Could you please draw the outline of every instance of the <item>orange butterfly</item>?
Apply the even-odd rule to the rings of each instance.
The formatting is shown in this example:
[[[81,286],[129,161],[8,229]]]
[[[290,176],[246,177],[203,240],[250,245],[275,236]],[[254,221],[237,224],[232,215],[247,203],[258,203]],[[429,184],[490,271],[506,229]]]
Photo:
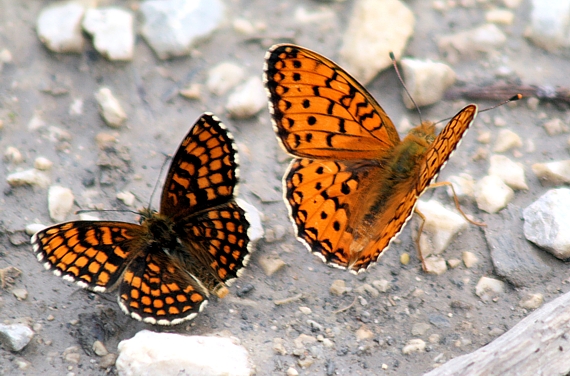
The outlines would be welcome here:
[[[418,198],[436,178],[438,173],[456,148],[477,114],[477,106],[473,104],[467,106],[452,118],[439,135],[435,135],[435,123],[426,121],[414,128],[401,140],[394,125],[383,109],[363,86],[337,64],[313,51],[291,44],[274,45],[267,53],[264,70],[274,128],[283,147],[295,157],[283,179],[285,200],[298,237],[314,253],[333,266],[360,272],[376,261],[400,232],[413,213]]]

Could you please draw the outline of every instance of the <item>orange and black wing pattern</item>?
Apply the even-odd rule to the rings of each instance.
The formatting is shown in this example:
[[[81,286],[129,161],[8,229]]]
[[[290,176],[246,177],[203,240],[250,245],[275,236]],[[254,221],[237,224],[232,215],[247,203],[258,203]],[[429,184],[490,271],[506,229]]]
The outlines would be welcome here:
[[[269,99],[269,108],[278,138],[286,150],[294,156],[315,159],[334,159],[341,160],[378,158],[386,150],[390,149],[400,141],[399,136],[392,122],[374,98],[352,77],[335,63],[321,55],[302,47],[288,44],[275,45],[267,52],[264,69],[264,76]]]
[[[137,247],[143,234],[141,226],[134,224],[122,222],[98,221],[78,221],[64,223],[52,226],[38,232],[32,236],[31,241],[37,259],[49,270],[69,281],[75,282],[82,287],[101,292],[113,287],[121,277],[126,266],[136,253],[141,251]]]

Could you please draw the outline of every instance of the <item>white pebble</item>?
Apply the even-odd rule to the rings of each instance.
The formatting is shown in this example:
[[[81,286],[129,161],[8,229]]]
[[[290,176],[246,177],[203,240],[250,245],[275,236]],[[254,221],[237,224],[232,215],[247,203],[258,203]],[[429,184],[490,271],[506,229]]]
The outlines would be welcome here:
[[[308,307],[306,307],[302,306],[304,307],[299,307],[300,312],[306,315],[310,315],[312,312],[312,310]]]
[[[260,78],[256,76],[253,76],[235,89],[229,97],[226,106],[226,108],[232,118],[245,119],[253,116],[266,107],[266,95],[263,84]]]
[[[38,170],[44,171],[49,170],[53,167],[53,162],[44,157],[37,157],[34,162],[34,167]]]
[[[453,193],[454,191],[456,195],[459,200],[466,198],[474,198],[474,194],[475,182],[474,178],[470,175],[466,173],[461,173],[458,175],[450,176],[447,180],[451,183],[453,187],[453,191],[450,187],[446,187],[446,191],[449,197],[453,197]]]
[[[418,106],[425,106],[433,104],[441,100],[445,91],[455,83],[456,75],[452,68],[446,64],[427,60],[420,60],[405,58],[400,61],[404,77],[409,94],[404,90],[402,90],[402,96],[405,106],[409,109],[416,108],[414,103],[410,98],[410,94]]]
[[[437,275],[441,275],[447,271],[447,265],[445,259],[439,255],[437,256],[424,257],[425,272],[429,274]],[[423,247],[422,248],[422,254],[423,252]]]
[[[529,294],[519,301],[519,306],[526,309],[531,310],[532,310],[536,309],[542,305],[544,300],[543,295],[539,293],[534,293],[536,294]]]
[[[33,224],[28,224],[25,228],[25,230],[26,234],[30,235],[30,236],[46,228],[46,226],[42,224],[36,223],[31,223]]]
[[[504,9],[491,9],[485,14],[485,18],[487,22],[504,25],[511,25],[514,20],[514,13],[508,10]]]
[[[493,175],[498,177],[511,188],[521,190],[521,189],[528,190],[528,185],[526,184],[525,177],[524,168],[522,164],[511,160],[507,157],[502,155],[493,155],[490,159],[490,165],[488,173],[489,175]]]
[[[456,234],[467,227],[468,223],[464,217],[456,212],[448,209],[434,199],[427,201],[419,200],[417,204],[416,209],[424,215],[425,220],[423,227],[423,231],[420,236],[429,238],[432,246],[430,254],[441,254],[447,247]]]
[[[121,191],[123,192],[119,192],[116,194],[116,198],[120,200],[126,205],[130,207],[132,207],[135,201],[135,197],[131,192],[127,191]]]
[[[502,181],[499,177],[492,175],[487,175],[478,182],[475,189],[475,195],[478,208],[489,213],[496,213],[507,205],[514,197],[514,191]]]
[[[502,129],[497,136],[497,140],[493,148],[493,152],[500,153],[504,152],[513,148],[520,148],[523,144],[521,138],[514,132],[508,129]]]
[[[475,288],[476,295],[480,297],[484,301],[489,301],[496,297],[504,292],[505,288],[505,283],[501,281],[496,279],[483,276],[478,282]]]
[[[6,179],[9,185],[13,187],[27,185],[36,186],[40,187],[45,188],[50,185],[50,178],[43,172],[36,169],[31,169],[22,171],[9,174]]]
[[[58,222],[62,222],[71,211],[73,206],[74,201],[74,197],[72,191],[68,188],[63,187],[59,186],[50,186],[48,193],[48,207],[50,216],[54,221]]]
[[[532,170],[540,181],[549,185],[557,185],[561,184],[570,183],[570,160],[563,160],[559,161],[556,161],[544,163],[536,163],[531,166]]]
[[[5,161],[10,162],[14,164],[19,164],[23,162],[23,157],[21,153],[16,147],[10,146],[8,147],[7,147],[4,153],[4,159]]]
[[[222,62],[209,70],[206,85],[209,91],[218,96],[221,96],[240,83],[245,78],[245,71],[241,66],[231,62]]]
[[[407,355],[416,352],[423,352],[425,351],[426,343],[421,339],[410,339],[407,343],[402,350],[403,355]]]
[[[479,261],[478,257],[473,253],[468,251],[464,251],[462,254],[462,258],[464,265],[468,268],[470,268],[476,265]]]
[[[562,119],[556,118],[549,120],[542,125],[549,136],[553,136],[569,132],[569,128]]]
[[[120,127],[124,123],[127,118],[126,114],[119,102],[114,96],[109,88],[105,87],[101,87],[95,95],[95,97],[99,105],[100,111],[103,118],[108,125],[115,128]]]

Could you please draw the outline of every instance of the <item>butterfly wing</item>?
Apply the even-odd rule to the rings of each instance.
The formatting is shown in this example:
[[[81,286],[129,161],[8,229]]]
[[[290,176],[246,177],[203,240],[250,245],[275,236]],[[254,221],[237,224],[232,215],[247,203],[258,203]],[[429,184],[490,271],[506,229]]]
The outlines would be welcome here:
[[[238,179],[238,158],[236,149],[231,135],[218,118],[212,114],[206,112],[198,119],[184,139],[173,158],[164,186],[161,201],[161,213],[176,220],[193,214],[205,209],[225,204],[232,200]]]
[[[140,240],[142,235],[142,227],[137,225],[123,222],[101,221],[77,221],[58,224],[47,228],[38,232],[31,237],[31,244],[38,260],[43,263],[44,267],[67,280],[75,282],[82,287],[101,292],[113,286],[119,279],[129,260],[141,251]]]
[[[452,154],[459,145],[466,132],[475,119],[478,110],[476,105],[472,104],[465,107],[456,114],[443,129],[430,146],[426,153],[425,159],[421,166],[419,177],[415,190],[418,196],[436,179],[439,172],[445,165]]]
[[[269,98],[269,108],[277,135],[285,149],[293,155],[299,157],[343,160],[358,159],[374,159],[382,155],[384,150],[391,149],[401,141],[393,124],[385,112],[367,90],[337,64],[313,51],[295,45],[283,44],[273,46],[266,55],[264,76]]]
[[[197,278],[188,273],[176,260],[165,253],[158,251],[148,250],[141,253],[131,261],[125,271],[119,287],[119,293],[118,302],[122,310],[127,314],[138,320],[153,324],[166,325],[174,325],[186,320],[192,319],[207,305],[208,292]]]

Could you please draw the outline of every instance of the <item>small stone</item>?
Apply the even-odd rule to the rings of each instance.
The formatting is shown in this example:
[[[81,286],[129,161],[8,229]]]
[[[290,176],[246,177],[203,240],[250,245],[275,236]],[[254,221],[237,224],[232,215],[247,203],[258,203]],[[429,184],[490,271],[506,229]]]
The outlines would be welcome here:
[[[126,120],[127,116],[119,102],[114,96],[109,88],[105,87],[101,87],[95,95],[95,97],[98,103],[101,114],[107,125],[111,127],[116,128],[120,127]]]
[[[466,198],[474,198],[474,194],[475,182],[474,178],[470,175],[465,173],[461,173],[458,175],[450,176],[448,180],[452,185],[453,189],[459,200]],[[448,196],[453,197],[453,192],[450,187],[446,187],[446,189]]]
[[[505,44],[507,40],[506,36],[495,24],[487,23],[476,28],[459,32],[455,34],[447,35],[439,38],[438,43],[439,50],[446,56],[448,61],[454,63],[458,61],[462,58],[472,58],[476,57],[478,53],[486,53],[491,51],[495,51]]]
[[[39,14],[36,25],[36,30],[39,38],[49,50],[60,53],[82,53],[85,41],[82,34],[81,25],[85,10],[84,6],[77,2],[55,2],[43,9]]]
[[[306,315],[310,315],[312,312],[312,310],[308,307],[299,307],[300,312]]]
[[[470,268],[476,265],[479,261],[478,257],[473,253],[468,251],[464,251],[462,254],[462,258],[463,262],[467,268]]]
[[[418,323],[413,324],[412,328],[411,333],[414,336],[422,336],[427,333],[427,331],[431,329],[431,326],[427,323],[420,322]]]
[[[536,294],[529,294],[519,301],[519,306],[526,309],[531,310],[537,309],[539,307],[543,304],[544,298],[543,300],[543,295],[539,293],[534,293]]]
[[[135,200],[135,196],[130,192],[126,191],[121,191],[123,192],[118,192],[116,195],[117,199],[121,200],[126,206],[132,207],[134,204]]]
[[[467,228],[468,223],[463,216],[446,208],[437,201],[433,199],[429,201],[418,200],[417,206],[417,210],[423,214],[425,218],[423,225],[423,230],[420,236],[420,243],[422,254],[425,259],[429,254],[440,255],[449,245],[456,234],[461,231]]]
[[[476,201],[479,209],[483,210],[489,213],[496,213],[507,205],[514,197],[514,191],[502,181],[499,177],[492,175],[488,175],[483,178],[477,183],[475,191]]]
[[[340,57],[340,65],[342,66],[364,85],[371,81],[378,73],[392,64],[389,53],[393,52],[396,60],[400,59],[408,40],[413,34],[415,22],[414,14],[403,2],[396,0],[359,0],[354,3],[339,53]],[[382,34],[382,38],[377,37]]]
[[[256,76],[253,76],[239,86],[229,95],[226,108],[232,118],[241,119],[251,118],[264,108],[266,107],[266,101],[267,101],[264,87],[260,78]]]
[[[106,148],[112,147],[114,144],[118,143],[118,135],[117,133],[113,133],[99,132],[95,137],[95,142],[96,142],[99,149],[103,150]]]
[[[496,328],[491,329],[489,333],[490,336],[496,337],[500,336],[506,332],[502,329],[498,328],[494,327]]]
[[[9,145],[4,153],[4,160],[7,162],[15,164],[19,164],[23,162],[23,157],[21,153],[16,147],[10,146]]]
[[[570,258],[570,232],[566,229],[570,228],[570,189],[566,188],[561,188],[548,191],[536,201],[523,210],[524,224],[524,234],[527,239],[558,258],[564,260]]]
[[[498,177],[506,184],[513,189],[520,189],[528,190],[528,185],[526,184],[523,164],[512,161],[508,157],[501,155],[493,155],[490,159],[489,175],[493,175]]]
[[[513,9],[518,8],[522,1],[523,0],[503,0],[504,5],[508,8]]]
[[[324,347],[329,348],[335,347],[334,346],[334,342],[331,340],[327,338],[324,338],[322,342]]]
[[[83,115],[83,108],[84,102],[81,98],[77,98],[73,100],[73,101],[70,105],[69,109],[68,114],[72,116],[78,116]]]
[[[12,288],[12,293],[16,298],[17,300],[21,301],[26,300],[28,296],[28,292],[26,289],[22,288],[14,288],[13,290]]]
[[[73,206],[74,198],[72,191],[68,188],[63,187],[59,186],[50,186],[48,193],[48,207],[50,216],[54,221],[59,222],[64,221],[67,216],[71,211]]]
[[[355,293],[356,292],[360,294],[364,294],[366,293],[373,297],[377,297],[380,295],[379,294],[378,290],[377,290],[369,284],[363,284],[355,289]]]
[[[244,35],[250,35],[256,32],[257,28],[248,20],[243,18],[235,18],[232,23],[233,29],[237,32]]]
[[[202,97],[202,85],[197,83],[192,83],[187,86],[179,90],[179,94],[184,97],[190,99],[196,100],[200,100]]]
[[[537,46],[552,52],[562,48],[570,46],[570,35],[568,35],[568,14],[570,14],[570,2],[566,1],[549,1],[533,0],[531,3],[530,26],[526,36]]]
[[[442,315],[438,314],[430,314],[429,317],[429,322],[436,327],[441,329],[443,328],[447,328],[451,326],[451,324],[448,318]]]
[[[549,136],[555,136],[564,133],[568,133],[570,129],[569,128],[565,123],[564,121],[558,118],[554,118],[544,123],[543,126],[545,130]]]
[[[344,280],[334,280],[331,285],[329,291],[332,295],[340,296],[349,291]]]
[[[218,96],[221,96],[240,83],[245,78],[245,71],[241,66],[231,62],[222,62],[209,70],[206,85],[209,91]]]
[[[456,77],[455,73],[451,67],[443,63],[435,62],[427,60],[420,60],[404,58],[400,62],[408,91],[407,93],[404,89],[402,95],[405,106],[409,109],[415,108],[415,104],[421,107],[433,104],[441,100],[445,91],[455,83]],[[415,103],[410,99],[410,95],[414,99]]]
[[[68,363],[77,364],[79,363],[81,358],[81,354],[72,352],[71,353],[67,353],[64,357],[64,360],[68,362]]]
[[[512,25],[515,16],[513,12],[505,9],[493,9],[486,12],[485,16],[486,22],[504,25]]]
[[[273,254],[271,257],[267,255],[260,256],[258,261],[265,274],[268,276],[271,276],[287,264],[277,256]]]
[[[33,186],[37,186],[41,188],[45,188],[49,186],[50,182],[50,178],[43,172],[36,169],[31,169],[22,171],[9,174],[6,178],[6,180],[10,186],[15,187],[27,185]]]
[[[49,321],[54,321],[55,319],[54,315],[51,314],[47,316],[46,320]]]
[[[14,363],[17,367],[18,369],[23,371],[27,370],[31,367],[31,363],[21,358],[16,358],[15,360],[14,358]]]
[[[97,51],[111,61],[129,61],[133,59],[135,38],[134,29],[134,16],[128,11],[114,7],[109,7],[105,8],[89,8],[85,13],[82,24],[84,30],[93,36],[93,45]]]
[[[313,344],[317,342],[317,338],[313,336],[311,336],[304,334],[300,334],[294,341],[295,347],[300,349],[305,348],[305,345],[309,344]]]
[[[407,343],[402,350],[402,354],[406,355],[410,354],[414,352],[424,352],[426,347],[426,343],[423,340],[419,339],[410,339]]]
[[[490,131],[486,130],[484,131],[479,131],[479,133],[477,137],[477,141],[480,143],[485,144],[489,144],[491,140],[492,135]]]
[[[365,326],[362,326],[357,330],[355,334],[358,341],[361,341],[371,339],[374,337],[374,333]]]
[[[496,116],[496,117],[493,118],[493,122],[496,127],[503,127],[507,125],[507,121],[504,118]]]
[[[99,367],[103,369],[106,369],[110,367],[114,366],[117,358],[116,354],[109,353],[108,355],[102,356],[99,360]]]
[[[284,345],[285,344],[285,340],[281,338],[274,338],[273,341],[273,350],[276,354],[283,355],[287,355],[287,351]]]
[[[504,292],[505,288],[505,283],[499,280],[483,276],[481,277],[476,286],[475,291],[476,295],[480,297],[483,301],[487,302],[491,300]]]
[[[121,375],[178,375],[182,374],[189,375],[204,375],[206,369],[210,375],[249,375],[253,373],[248,352],[243,346],[237,345],[235,340],[230,338],[207,336],[190,336],[174,333],[157,333],[146,330],[142,330],[130,339],[121,341],[118,346],[119,354],[116,363],[116,372]],[[220,354],[223,354],[223,361],[220,361]]]
[[[521,138],[514,132],[508,129],[502,129],[497,136],[497,140],[493,148],[493,152],[500,153],[507,151],[513,148],[519,148],[523,146]]]
[[[219,0],[148,0],[140,3],[139,8],[142,20],[140,33],[160,59],[167,59],[178,56],[184,56],[190,54],[195,43],[199,40],[206,38],[220,26],[224,19],[224,3]]]
[[[98,340],[94,342],[92,348],[94,353],[98,356],[102,357],[108,355],[109,353],[105,346],[101,341]]]
[[[34,333],[27,325],[19,324],[12,324],[10,325],[0,324],[0,342],[6,350],[16,352],[20,351],[26,347],[28,343],[33,339]]]
[[[437,275],[441,275],[447,271],[447,265],[445,260],[440,256],[431,256],[424,259],[425,272],[429,274]]]
[[[378,280],[372,281],[372,286],[377,290],[383,293],[387,292],[390,287],[390,285],[389,281],[382,279],[384,280]]]
[[[304,369],[308,368],[314,363],[314,359],[312,357],[308,356],[307,357],[299,359],[297,362],[300,367]]]
[[[461,260],[454,258],[450,259],[448,259],[447,262],[448,266],[452,269],[454,269],[460,265],[461,264]]]
[[[531,168],[534,173],[540,181],[542,185],[558,185],[563,184],[570,183],[570,160],[562,160],[560,161],[556,161],[544,163],[536,163],[531,166]]]
[[[34,168],[41,171],[46,171],[51,169],[53,165],[53,162],[44,157],[37,157],[34,162]]]
[[[433,334],[428,337],[428,341],[432,344],[436,344],[440,342],[441,338],[441,335],[437,334]]]
[[[299,374],[299,372],[293,367],[289,367],[286,372],[286,375],[289,376],[298,376]]]
[[[408,265],[410,261],[410,255],[406,252],[405,252],[400,255],[400,263],[403,265]]]

